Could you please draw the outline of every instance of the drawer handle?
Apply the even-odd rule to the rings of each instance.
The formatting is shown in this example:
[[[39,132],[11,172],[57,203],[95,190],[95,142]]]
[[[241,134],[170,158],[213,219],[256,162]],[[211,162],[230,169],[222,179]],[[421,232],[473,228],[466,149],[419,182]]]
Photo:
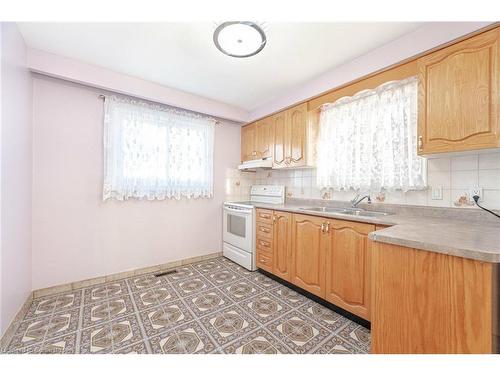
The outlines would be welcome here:
[[[269,243],[261,240],[259,242],[261,246],[269,247],[270,245]]]
[[[264,227],[260,227],[260,231],[265,233],[269,233],[270,231],[269,229]]]
[[[260,214],[261,219],[262,218],[269,219],[271,218],[271,215],[267,214]]]

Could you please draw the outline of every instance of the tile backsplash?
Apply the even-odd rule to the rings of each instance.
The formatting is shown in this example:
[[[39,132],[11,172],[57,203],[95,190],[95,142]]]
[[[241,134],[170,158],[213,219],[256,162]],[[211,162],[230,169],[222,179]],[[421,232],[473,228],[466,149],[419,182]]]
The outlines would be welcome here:
[[[376,196],[372,196],[373,202],[429,206],[475,208],[472,199],[469,195],[469,190],[476,187],[483,188],[482,204],[488,208],[500,209],[500,150],[493,153],[470,154],[463,156],[450,156],[427,159],[427,179],[428,189],[423,191],[399,192],[385,192]],[[248,199],[250,186],[254,184],[277,184],[286,186],[287,197],[291,198],[314,199],[350,200],[355,196],[355,191],[333,191],[321,190],[316,187],[316,169],[311,168],[307,169],[287,170],[261,170],[254,173],[250,172],[242,172],[235,169],[228,170],[226,174],[226,200],[243,200]],[[433,199],[432,190],[442,190],[439,199]]]

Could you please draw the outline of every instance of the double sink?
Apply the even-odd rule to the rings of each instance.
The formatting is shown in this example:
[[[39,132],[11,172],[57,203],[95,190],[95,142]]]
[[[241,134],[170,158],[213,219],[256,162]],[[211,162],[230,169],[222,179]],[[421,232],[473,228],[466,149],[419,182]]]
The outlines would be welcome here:
[[[391,215],[391,213],[384,212],[380,211],[369,211],[359,208],[347,208],[325,207],[301,207],[300,210],[309,211],[328,213],[337,213],[347,215],[358,216],[363,217],[374,217]]]

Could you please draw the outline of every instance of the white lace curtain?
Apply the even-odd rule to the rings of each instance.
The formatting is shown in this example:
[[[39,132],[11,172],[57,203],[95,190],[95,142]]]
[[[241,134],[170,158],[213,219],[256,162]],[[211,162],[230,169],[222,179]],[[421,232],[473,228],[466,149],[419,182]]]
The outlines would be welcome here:
[[[215,120],[203,116],[169,107],[152,104],[129,98],[110,96],[105,99],[104,122],[104,148],[105,154],[103,200],[110,199],[125,200],[131,198],[148,199],[148,200],[186,197],[191,198],[207,198],[213,196],[213,157]]]
[[[417,154],[417,79],[413,77],[404,80],[386,83],[373,90],[365,90],[352,97],[341,98],[334,103],[325,105],[321,108],[319,138],[317,153],[317,185],[319,189],[327,188],[335,190],[354,190],[375,193],[385,190],[400,190],[404,191],[423,189],[425,185],[423,177],[424,162]]]

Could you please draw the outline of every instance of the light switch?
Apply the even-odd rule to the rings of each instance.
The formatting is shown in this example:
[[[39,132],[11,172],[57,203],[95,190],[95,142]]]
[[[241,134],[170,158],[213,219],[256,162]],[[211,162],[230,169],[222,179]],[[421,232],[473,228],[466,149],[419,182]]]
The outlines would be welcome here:
[[[442,200],[443,198],[443,190],[442,186],[438,186],[440,187],[432,187],[431,194],[431,199],[434,200]]]

